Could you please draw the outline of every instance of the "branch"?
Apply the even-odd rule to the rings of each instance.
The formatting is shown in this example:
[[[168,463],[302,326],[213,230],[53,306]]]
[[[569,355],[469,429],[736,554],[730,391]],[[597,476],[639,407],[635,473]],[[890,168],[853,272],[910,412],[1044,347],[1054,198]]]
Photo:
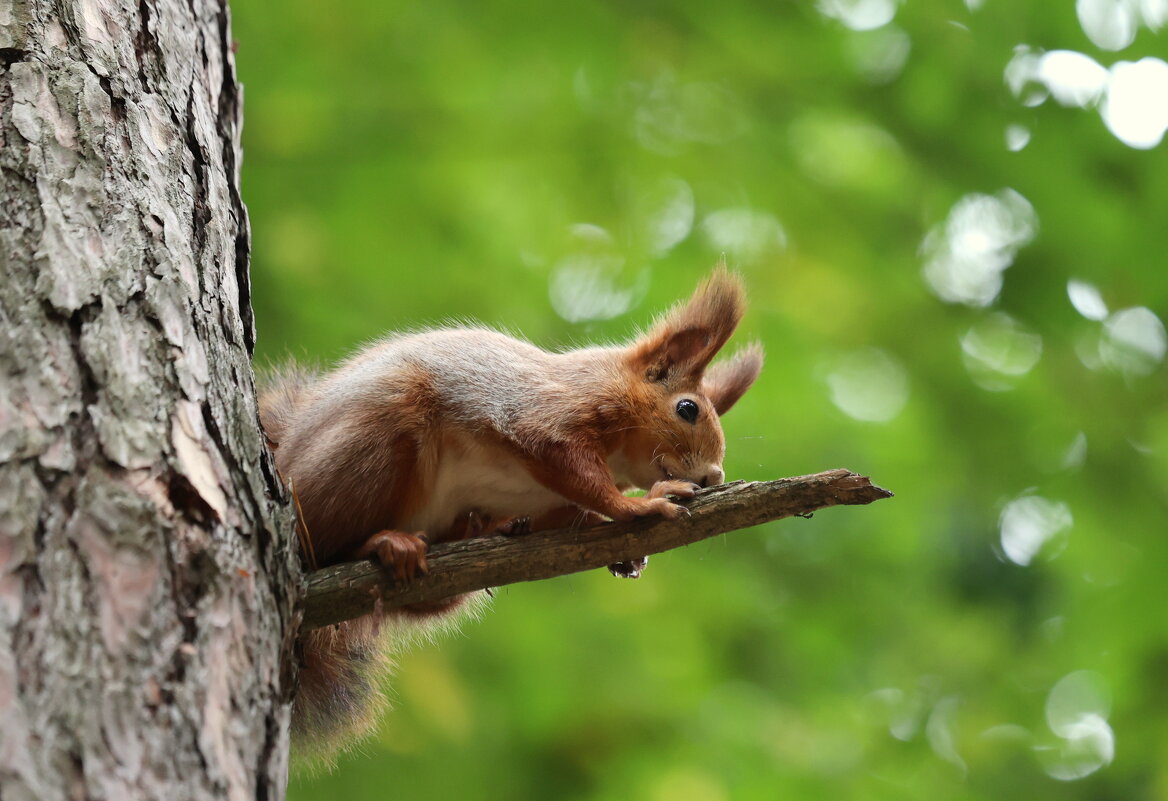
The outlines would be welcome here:
[[[723,533],[838,505],[861,505],[892,496],[891,492],[871,484],[869,478],[841,469],[816,474],[764,482],[736,481],[703,490],[686,504],[691,514],[676,521],[646,517],[624,523],[608,523],[582,530],[561,529],[536,532],[520,536],[490,536],[436,545],[427,553],[428,574],[400,583],[373,561],[338,564],[309,574],[301,632],[366,615],[375,609],[379,593],[381,609],[441,600],[450,596],[523,581],[533,581],[601,567],[680,547]]]

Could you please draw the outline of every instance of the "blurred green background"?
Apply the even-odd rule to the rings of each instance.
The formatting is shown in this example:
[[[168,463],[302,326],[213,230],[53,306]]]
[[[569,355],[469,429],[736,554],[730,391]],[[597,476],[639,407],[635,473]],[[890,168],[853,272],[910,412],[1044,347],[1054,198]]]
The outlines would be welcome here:
[[[290,799],[1110,799],[1168,799],[1168,401],[1163,320],[1168,316],[1168,164],[1160,138],[1168,121],[1166,0],[1048,0],[564,3],[351,0],[345,3],[235,1],[233,22],[246,98],[244,189],[254,228],[253,280],[261,365],[291,357],[328,364],[385,331],[476,319],[550,347],[625,338],[695,286],[722,253],[748,282],[752,306],[735,341],[763,340],[769,361],[758,384],[726,418],[728,476],[758,480],[848,466],[898,493],[894,500],[767,525],[654,558],[642,580],[621,582],[602,571],[500,590],[489,613],[457,634],[404,653],[391,686],[395,707],[376,736],[327,775],[293,777]]]

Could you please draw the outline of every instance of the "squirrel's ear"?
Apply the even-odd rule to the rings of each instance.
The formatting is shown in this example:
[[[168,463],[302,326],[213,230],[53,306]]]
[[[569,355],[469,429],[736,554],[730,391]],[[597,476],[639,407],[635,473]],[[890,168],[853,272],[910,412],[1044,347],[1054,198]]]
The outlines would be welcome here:
[[[643,373],[649,381],[661,381],[678,374],[691,375],[695,365],[710,348],[711,334],[707,329],[694,327],[675,330],[654,331],[635,344],[632,359],[635,369]],[[701,363],[702,368],[708,360],[707,356]],[[711,357],[716,350],[710,352]]]
[[[669,311],[648,333],[633,344],[632,361],[652,380],[661,380],[674,373],[698,377],[733,333],[745,310],[745,292],[740,278],[726,270],[723,262],[698,288],[688,302]]]
[[[741,397],[753,383],[759,374],[763,364],[763,349],[759,343],[752,343],[741,350],[729,359],[715,364],[705,373],[702,383],[702,391],[712,403],[719,416],[727,412]]]

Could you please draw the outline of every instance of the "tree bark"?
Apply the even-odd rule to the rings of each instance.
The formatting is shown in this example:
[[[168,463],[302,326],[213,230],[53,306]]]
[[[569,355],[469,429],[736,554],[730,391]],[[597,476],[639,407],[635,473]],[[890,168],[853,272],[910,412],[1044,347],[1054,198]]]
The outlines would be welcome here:
[[[4,799],[272,799],[284,796],[294,607],[298,574],[287,508],[259,432],[250,357],[253,340],[248,281],[249,231],[238,188],[240,109],[225,0],[10,0],[0,5],[0,627],[0,796]]]

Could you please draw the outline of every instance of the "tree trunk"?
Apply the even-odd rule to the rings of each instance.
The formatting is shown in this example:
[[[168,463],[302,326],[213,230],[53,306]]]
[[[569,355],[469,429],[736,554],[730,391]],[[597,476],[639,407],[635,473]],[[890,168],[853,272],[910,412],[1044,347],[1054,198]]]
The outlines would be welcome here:
[[[287,509],[258,428],[250,355],[253,339],[247,270],[249,234],[238,185],[240,109],[225,0],[0,0],[0,616],[0,799],[74,799],[282,798],[286,775],[290,655],[297,570]]]

